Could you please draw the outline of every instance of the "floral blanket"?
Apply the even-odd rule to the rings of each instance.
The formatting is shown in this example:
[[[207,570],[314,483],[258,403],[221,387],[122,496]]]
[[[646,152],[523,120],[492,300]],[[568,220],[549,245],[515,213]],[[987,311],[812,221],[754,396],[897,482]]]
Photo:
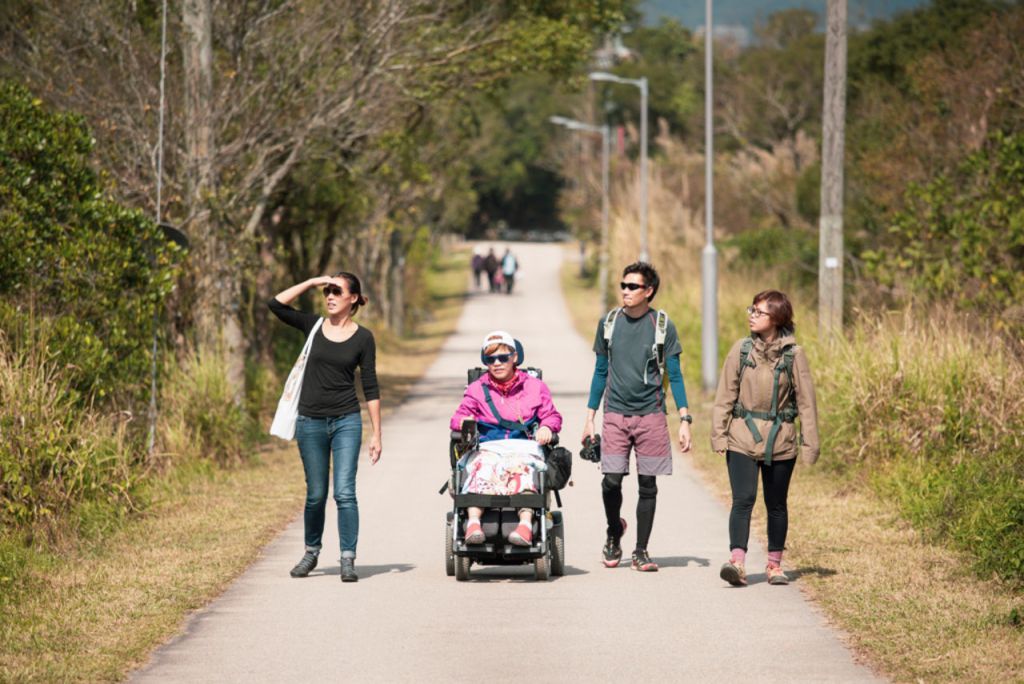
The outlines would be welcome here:
[[[461,492],[494,495],[511,495],[538,492],[538,473],[544,470],[545,466],[542,453],[538,444],[531,440],[493,440],[481,444],[477,452],[469,456],[465,469],[466,475]]]

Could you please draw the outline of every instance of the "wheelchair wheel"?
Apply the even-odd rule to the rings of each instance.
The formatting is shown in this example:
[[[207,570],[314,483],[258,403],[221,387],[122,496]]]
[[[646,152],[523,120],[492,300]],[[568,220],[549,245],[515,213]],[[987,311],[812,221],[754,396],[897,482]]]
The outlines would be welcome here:
[[[445,563],[446,575],[450,577],[454,576],[456,566],[453,548],[454,538],[453,528],[451,522],[446,522],[445,559]]]
[[[564,575],[565,555],[564,528],[562,524],[553,525],[549,538],[550,550],[550,571],[551,575],[556,577]]]
[[[471,561],[469,557],[463,556],[458,556],[454,558],[454,573],[457,581],[468,581],[470,574],[470,567]]]
[[[551,564],[550,553],[534,560],[535,577],[537,581],[549,581]]]

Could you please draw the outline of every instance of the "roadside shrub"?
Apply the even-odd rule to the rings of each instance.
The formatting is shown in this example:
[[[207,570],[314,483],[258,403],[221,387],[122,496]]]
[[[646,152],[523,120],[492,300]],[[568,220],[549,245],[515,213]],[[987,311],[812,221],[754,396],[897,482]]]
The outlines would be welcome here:
[[[52,322],[47,344],[57,366],[74,365],[75,373],[67,377],[82,403],[115,395],[131,399],[145,396],[155,311],[174,285],[175,249],[165,241],[155,223],[140,212],[122,206],[107,197],[102,180],[88,162],[95,141],[81,118],[73,114],[52,112],[20,85],[0,81],[0,294],[18,314]]]
[[[1024,380],[1024,362],[997,336],[986,335],[980,324],[948,316],[934,316],[928,319],[911,312],[879,320],[857,320],[852,337],[830,348],[816,347],[814,363],[825,450],[830,457],[821,461],[869,481],[881,495],[894,499],[907,519],[929,537],[946,541],[974,556],[978,573],[998,575],[1015,583],[1024,582],[1024,406],[1019,389]]]
[[[909,288],[932,299],[951,303],[963,308],[997,315],[997,325],[1024,334],[1020,303],[1024,293],[1024,193],[1019,192],[1024,183],[1024,134],[1005,135],[996,133],[989,146],[968,157],[954,173],[941,175],[925,184],[911,185],[906,194],[907,209],[897,214],[888,231],[889,249],[866,250],[863,255],[870,275],[897,293]]]

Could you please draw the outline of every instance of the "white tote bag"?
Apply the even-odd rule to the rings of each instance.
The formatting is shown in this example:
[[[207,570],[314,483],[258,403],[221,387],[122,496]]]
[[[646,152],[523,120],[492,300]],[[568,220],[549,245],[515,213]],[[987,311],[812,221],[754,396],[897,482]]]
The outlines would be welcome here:
[[[314,325],[297,360],[292,369],[285,384],[270,430],[270,434],[289,441],[294,438],[295,429],[298,413],[298,405],[306,362],[309,354],[314,336],[321,326],[324,319],[320,318]]]

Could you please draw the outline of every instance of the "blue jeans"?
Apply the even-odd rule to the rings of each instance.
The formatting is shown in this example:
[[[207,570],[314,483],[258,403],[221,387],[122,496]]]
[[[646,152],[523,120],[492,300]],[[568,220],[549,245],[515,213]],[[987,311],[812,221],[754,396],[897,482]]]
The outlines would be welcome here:
[[[362,432],[362,421],[359,411],[338,417],[316,418],[298,415],[295,436],[304,468],[307,490],[304,514],[305,544],[307,550],[319,551],[322,547],[329,474],[332,457],[334,472],[333,487],[337,510],[341,557],[355,558],[358,537],[359,519],[355,485]]]

